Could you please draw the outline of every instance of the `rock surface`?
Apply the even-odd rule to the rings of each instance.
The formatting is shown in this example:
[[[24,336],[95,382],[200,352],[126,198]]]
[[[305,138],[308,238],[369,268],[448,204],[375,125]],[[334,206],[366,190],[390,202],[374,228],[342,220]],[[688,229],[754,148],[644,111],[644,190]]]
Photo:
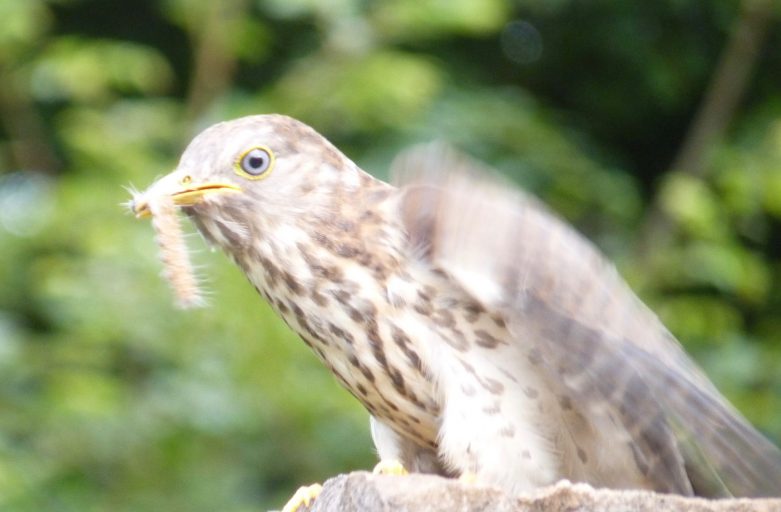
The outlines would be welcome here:
[[[299,512],[467,512],[614,512],[618,511],[657,512],[781,512],[781,499],[746,499],[710,500],[652,493],[643,491],[628,491],[596,489],[584,484],[572,484],[565,481],[526,495],[511,497],[494,488],[428,475],[393,476],[357,472],[337,476],[325,482],[322,493],[309,507],[302,507]]]

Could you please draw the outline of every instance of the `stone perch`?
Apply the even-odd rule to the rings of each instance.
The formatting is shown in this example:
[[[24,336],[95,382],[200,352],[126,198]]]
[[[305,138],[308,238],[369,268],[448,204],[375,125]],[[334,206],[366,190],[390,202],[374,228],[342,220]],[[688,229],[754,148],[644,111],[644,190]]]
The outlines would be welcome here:
[[[310,507],[300,507],[300,512],[554,512],[725,512],[781,512],[781,499],[734,499],[710,500],[642,491],[595,489],[585,484],[573,484],[565,481],[529,494],[513,497],[496,488],[467,483],[431,475],[416,474],[405,476],[377,475],[366,472],[356,472],[337,476],[326,481],[322,492]]]

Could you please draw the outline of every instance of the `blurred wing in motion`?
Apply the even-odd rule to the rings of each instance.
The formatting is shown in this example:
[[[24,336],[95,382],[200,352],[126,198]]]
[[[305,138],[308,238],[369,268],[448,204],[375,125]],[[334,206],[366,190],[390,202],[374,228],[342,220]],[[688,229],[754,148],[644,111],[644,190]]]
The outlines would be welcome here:
[[[603,449],[609,451],[615,442],[628,442],[636,465],[657,491],[708,496],[781,496],[781,453],[730,406],[689,358],[654,314],[639,300],[595,247],[534,199],[505,182],[479,164],[439,143],[416,148],[399,157],[394,166],[397,184],[406,190],[401,210],[410,241],[424,262],[447,273],[486,308],[504,315],[515,343],[522,344],[550,388],[573,399],[588,422],[607,417],[619,426],[625,439],[602,439]]]

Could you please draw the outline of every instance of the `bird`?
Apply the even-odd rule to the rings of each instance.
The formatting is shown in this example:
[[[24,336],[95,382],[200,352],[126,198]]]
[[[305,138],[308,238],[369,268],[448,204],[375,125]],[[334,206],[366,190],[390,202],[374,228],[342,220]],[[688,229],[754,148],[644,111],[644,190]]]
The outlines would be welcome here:
[[[710,497],[781,496],[781,451],[751,425],[717,390],[655,314],[639,299],[597,247],[530,194],[513,185],[486,166],[443,143],[423,144],[400,155],[392,165],[393,185],[369,175],[310,126],[285,115],[263,113],[218,123],[200,132],[185,149],[176,168],[133,197],[132,208],[138,217],[148,216],[156,197],[171,201],[192,221],[208,243],[221,248],[274,310],[369,413],[371,433],[381,463],[397,464],[409,471],[472,479],[517,494],[566,480],[602,487]]]

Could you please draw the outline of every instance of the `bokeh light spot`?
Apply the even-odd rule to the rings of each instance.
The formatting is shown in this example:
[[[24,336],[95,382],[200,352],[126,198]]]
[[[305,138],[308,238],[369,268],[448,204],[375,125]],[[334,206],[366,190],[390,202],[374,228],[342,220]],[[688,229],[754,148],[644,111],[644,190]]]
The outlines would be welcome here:
[[[543,43],[541,34],[531,23],[519,20],[515,20],[507,24],[502,31],[500,38],[502,49],[507,57],[512,61],[519,64],[530,64],[540,59],[543,49]]]
[[[0,226],[7,232],[17,236],[27,237],[37,234],[45,225],[53,213],[54,209],[53,189],[50,178],[38,172],[20,171],[0,177]]]

